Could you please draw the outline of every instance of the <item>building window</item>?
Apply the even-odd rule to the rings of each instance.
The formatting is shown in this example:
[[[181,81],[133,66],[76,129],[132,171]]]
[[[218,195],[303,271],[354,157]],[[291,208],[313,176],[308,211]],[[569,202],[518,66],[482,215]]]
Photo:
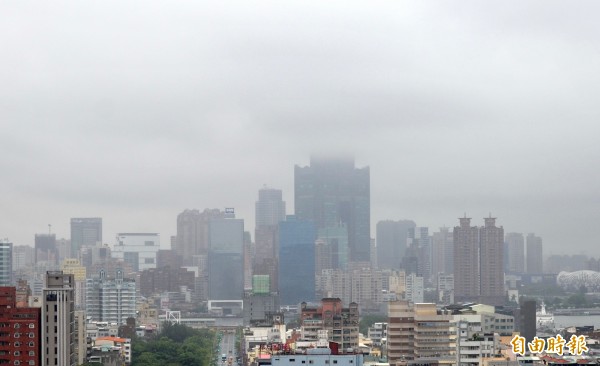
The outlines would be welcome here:
[[[33,342],[29,342],[28,345],[30,347],[34,347],[35,345],[35,343]]]
[[[14,336],[14,338],[19,338],[20,337],[20,333],[15,333]]]
[[[145,246],[154,246],[154,241],[145,241]]]
[[[30,329],[31,329],[35,328],[35,324],[33,323],[31,323],[28,325]]]
[[[20,328],[20,324],[19,323],[15,323],[14,326],[15,330],[16,329]]]
[[[35,336],[33,332],[30,332],[28,336],[30,337],[28,338],[34,338]]]
[[[28,355],[31,356],[35,356],[35,352],[33,351],[29,351]]]
[[[19,360],[15,360],[14,363],[14,365],[20,365],[20,361]]]
[[[21,346],[20,342],[15,342],[14,345],[16,347],[20,347]]]
[[[28,364],[31,365],[35,365],[35,361],[34,360],[30,360]]]
[[[14,356],[20,356],[20,351],[16,350],[18,351],[14,351]]]

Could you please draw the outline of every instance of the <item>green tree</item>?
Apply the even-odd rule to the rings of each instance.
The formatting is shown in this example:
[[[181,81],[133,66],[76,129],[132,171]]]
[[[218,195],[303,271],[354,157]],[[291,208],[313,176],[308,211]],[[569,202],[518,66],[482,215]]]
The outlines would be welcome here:
[[[387,322],[388,320],[387,316],[383,315],[365,315],[360,319],[359,326],[359,332],[365,335],[367,334],[368,330],[368,328],[372,326],[374,323],[381,322]]]

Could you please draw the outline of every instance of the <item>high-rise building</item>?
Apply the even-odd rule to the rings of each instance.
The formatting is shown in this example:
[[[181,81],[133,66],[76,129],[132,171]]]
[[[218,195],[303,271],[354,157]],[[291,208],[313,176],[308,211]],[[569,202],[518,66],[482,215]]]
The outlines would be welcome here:
[[[504,229],[495,225],[495,218],[489,217],[484,219],[485,225],[482,227],[470,226],[470,218],[459,218],[461,225],[454,228],[454,286],[455,302],[472,302],[479,301],[491,305],[501,305],[505,302],[504,275]]]
[[[43,290],[42,309],[42,317],[45,321],[42,330],[42,366],[60,365],[69,366],[73,366],[77,365],[76,347],[76,341],[75,337],[76,331],[75,325],[74,282],[74,278],[72,274],[65,274],[61,271],[48,271],[46,277],[46,286]]]
[[[9,286],[13,285],[12,275],[13,269],[13,244],[5,241],[0,241],[0,286]]]
[[[530,274],[543,274],[543,253],[542,238],[532,233],[527,235],[527,256],[526,260],[527,262],[527,266],[526,271]]]
[[[454,291],[455,301],[460,302],[473,302],[478,300],[480,293],[480,286],[479,249],[479,228],[475,226],[470,225],[471,218],[464,217],[459,219],[461,225],[454,228],[453,234],[454,250]]]
[[[17,292],[15,287],[0,287],[0,323],[2,325],[0,333],[0,364],[5,365],[40,365],[41,355],[41,309],[22,306],[17,302]]]
[[[208,266],[208,295],[210,300],[242,300],[244,292],[244,221],[241,219],[229,218],[217,218],[210,220],[209,231],[210,235],[209,239]]]
[[[304,301],[310,301],[314,300],[315,294],[315,251],[316,229],[314,224],[309,221],[303,221],[295,218],[294,216],[288,215],[285,221],[280,222],[278,231],[279,233],[279,264],[279,284],[280,302],[284,305],[296,305]]]
[[[408,239],[407,243],[408,247],[406,254],[407,257],[416,258],[417,269],[416,272],[410,271],[410,268],[404,268],[410,272],[416,273],[419,276],[423,277],[428,284],[431,280],[432,272],[432,240],[427,227],[416,227],[408,230]]]
[[[129,279],[124,277],[122,270],[117,270],[114,276],[109,276],[105,271],[101,270],[97,276],[87,279],[86,288],[86,316],[92,320],[112,323],[116,323],[120,325],[126,324],[127,317],[136,317],[136,284],[134,279]]]
[[[133,270],[137,272],[152,268],[156,268],[157,258],[157,254],[160,249],[160,237],[158,233],[118,233],[116,239],[116,243],[111,252],[112,257],[123,261],[129,264]]]
[[[536,335],[537,318],[536,317],[536,300],[523,298],[520,301],[519,313],[518,322],[518,329],[521,335],[526,338],[528,342],[533,340]]]
[[[399,365],[402,361],[421,360],[429,364],[456,364],[456,352],[454,335],[451,329],[452,316],[437,309],[435,303],[423,303],[413,304],[408,301],[393,301],[388,303],[388,362],[392,365]]]
[[[99,243],[102,243],[102,218],[96,218],[71,218],[70,222],[71,236],[71,248],[70,252],[71,256],[77,258],[79,252],[82,247],[89,246],[94,246]]]
[[[196,209],[191,210],[187,209],[178,215],[177,220],[177,234],[173,248],[179,255],[181,255],[186,266],[192,265],[194,255],[208,255],[210,243],[209,230],[209,224],[212,219],[219,219],[225,217],[225,213],[218,209],[206,209],[202,212]]]
[[[514,274],[521,274],[525,273],[525,247],[523,234],[519,233],[507,233],[505,237],[505,247],[507,252],[505,255],[507,262],[505,266],[507,273]]]
[[[294,179],[295,191],[295,212],[298,220],[313,222],[316,226],[317,230],[330,227],[336,227],[341,223],[346,225],[348,232],[349,261],[356,262],[369,262],[370,253],[370,172],[368,167],[357,169],[354,165],[354,158],[319,158],[311,157],[310,166],[305,167],[295,166],[295,175]]]
[[[453,252],[454,248],[453,241],[453,234],[447,227],[442,227],[439,232],[434,232],[432,235],[432,276],[435,280],[438,274],[452,275],[454,270],[453,261]]]
[[[277,249],[276,244],[277,230],[279,222],[284,221],[286,212],[286,205],[282,198],[282,190],[269,188],[265,187],[259,190],[259,198],[255,205],[255,216],[256,220],[255,235],[255,251],[252,266],[253,273],[260,275],[267,275],[271,277],[271,291],[276,291],[278,282],[277,275]]]
[[[55,234],[35,234],[35,263],[46,262],[50,265],[58,266],[59,255],[58,250],[56,244],[56,238]]]
[[[489,217],[484,219],[485,225],[480,228],[480,301],[485,304],[494,305],[503,305],[506,297],[505,293],[503,256],[504,240],[504,229],[495,225],[496,218]]]

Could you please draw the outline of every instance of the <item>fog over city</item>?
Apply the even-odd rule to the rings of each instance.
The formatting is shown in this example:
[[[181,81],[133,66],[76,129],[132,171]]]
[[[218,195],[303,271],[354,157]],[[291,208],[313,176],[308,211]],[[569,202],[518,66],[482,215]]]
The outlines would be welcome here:
[[[0,147],[0,235],[17,245],[33,245],[35,233],[47,233],[49,223],[56,236],[68,238],[71,217],[103,217],[104,241],[112,245],[117,232],[159,232],[163,248],[176,232],[176,215],[187,208],[235,208],[247,231],[254,230],[254,204],[262,185],[282,189],[288,214],[294,214],[294,165],[308,166],[311,154],[351,154],[359,167],[370,166],[372,237],[377,220],[410,219],[435,231],[442,226],[454,227],[465,213],[479,226],[490,213],[507,232],[533,232],[544,238],[544,254],[581,253],[600,256],[600,170],[600,104],[599,3],[590,1],[330,2],[285,1],[239,2],[49,2],[5,1],[0,3],[0,123],[3,138]]]

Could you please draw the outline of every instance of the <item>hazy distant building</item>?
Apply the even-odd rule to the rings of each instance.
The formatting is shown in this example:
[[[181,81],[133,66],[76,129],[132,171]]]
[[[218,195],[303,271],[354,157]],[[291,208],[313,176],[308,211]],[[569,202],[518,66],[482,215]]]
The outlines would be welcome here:
[[[454,248],[453,243],[453,235],[449,228],[441,227],[439,232],[434,232],[432,235],[432,276],[435,283],[438,274],[442,273],[448,275],[453,274],[454,267],[453,264],[453,252]]]
[[[12,286],[13,284],[12,276],[13,266],[13,244],[8,242],[0,242],[0,287],[5,286]]]
[[[279,222],[284,221],[286,212],[286,205],[282,198],[282,191],[278,189],[266,188],[259,189],[259,198],[255,205],[255,216],[256,220],[255,233],[255,250],[253,262],[253,273],[261,275],[268,275],[271,280],[271,290],[276,292],[277,286],[277,251],[276,242],[277,230]]]
[[[58,251],[56,245],[56,238],[55,234],[35,234],[35,262],[36,264],[43,261],[49,264],[54,265],[58,265],[59,256]]]
[[[505,255],[507,262],[505,266],[507,273],[516,274],[521,274],[525,273],[525,243],[524,238],[522,233],[507,233],[505,237],[506,249],[507,253]]]
[[[186,209],[177,216],[177,234],[173,248],[182,257],[185,265],[191,265],[193,255],[207,255],[209,250],[209,224],[212,219],[219,219],[225,217],[225,213],[218,209],[206,209],[201,212],[196,209],[190,210]]]
[[[135,272],[141,271],[152,268],[156,268],[157,254],[160,249],[160,237],[158,233],[118,233],[116,239],[116,243],[111,252],[112,257],[128,263]]]
[[[31,267],[34,262],[34,254],[35,250],[31,246],[25,245],[17,245],[13,247],[13,270],[17,271],[24,268]]]
[[[391,221],[393,220],[386,220],[377,222],[376,231],[376,240],[378,264],[378,268],[383,269],[399,269],[406,250],[408,234],[408,229],[413,229],[417,226],[413,221],[409,220]]]
[[[332,269],[346,269],[348,265],[348,257],[349,253],[348,246],[348,232],[346,224],[340,224],[336,226],[324,228],[318,230],[318,238],[317,243],[322,244],[318,248],[316,262],[320,265],[317,267]]]
[[[527,256],[526,260],[527,262],[527,266],[526,271],[530,274],[543,274],[543,253],[542,238],[531,233],[527,235]]]
[[[500,305],[504,304],[506,295],[505,293],[503,256],[504,240],[504,232],[503,227],[496,227],[495,222],[496,218],[489,217],[484,219],[485,225],[480,228],[480,301],[485,304],[494,305]]]
[[[279,284],[280,302],[284,305],[293,305],[301,303],[303,301],[310,301],[314,300],[315,294],[315,251],[316,229],[314,224],[309,221],[304,221],[297,219],[293,216],[288,215],[286,221],[280,222],[278,231],[279,235]]]
[[[242,300],[244,291],[244,222],[242,219],[228,218],[216,218],[211,220],[209,224],[210,244],[208,256],[208,295],[210,300]]]
[[[71,218],[70,222],[71,238],[71,248],[70,252],[72,257],[77,257],[78,254],[81,248],[87,246],[94,246],[99,243],[102,243],[102,218],[96,218]]]
[[[311,157],[310,166],[305,167],[295,166],[294,182],[295,194],[295,213],[298,220],[303,221],[312,221],[316,226],[316,230],[331,227],[336,227],[341,223],[346,225],[348,232],[349,261],[369,261],[370,253],[370,172],[368,167],[358,169],[354,167],[354,158],[319,158]]]
[[[49,271],[46,276],[46,286],[43,290],[42,319],[45,319],[42,331],[42,366],[60,365],[63,366],[73,366],[77,365],[77,360],[75,347],[76,343],[74,291],[74,279],[72,274],[65,274],[61,271]]]
[[[73,255],[71,255],[71,244],[70,240],[63,238],[61,239],[57,239],[56,242],[56,246],[58,254],[58,261],[61,262],[65,259],[68,258],[77,257],[78,252]]]
[[[431,280],[432,274],[432,240],[427,227],[416,227],[408,230],[408,242],[407,240],[408,249],[405,255],[413,258],[416,257],[417,268],[416,272],[410,270],[410,268],[405,268],[408,272],[415,273],[423,278],[428,284]]]
[[[460,218],[460,226],[455,227],[453,232],[454,252],[454,294],[456,302],[473,302],[478,300],[480,293],[479,270],[479,228],[475,226],[470,225],[471,218]]]

